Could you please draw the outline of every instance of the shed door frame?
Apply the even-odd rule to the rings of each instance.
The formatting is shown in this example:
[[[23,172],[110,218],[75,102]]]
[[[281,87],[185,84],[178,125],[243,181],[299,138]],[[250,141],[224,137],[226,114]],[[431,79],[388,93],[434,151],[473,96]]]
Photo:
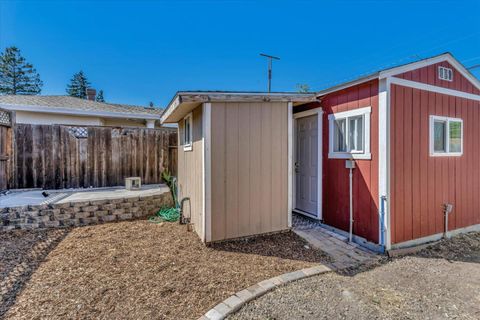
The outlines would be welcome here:
[[[320,107],[293,114],[294,121],[293,136],[293,152],[295,156],[292,159],[292,166],[293,168],[296,161],[297,127],[297,119],[314,115],[317,115],[317,122],[318,120],[317,128],[318,132],[317,145],[317,150],[318,154],[317,158],[319,163],[317,165],[317,194],[317,216],[314,216],[305,212],[296,209],[296,183],[295,170],[292,170],[293,190],[292,195],[293,211],[307,216],[319,220],[323,220],[323,214],[322,210],[323,206],[323,133],[323,111],[321,107]]]

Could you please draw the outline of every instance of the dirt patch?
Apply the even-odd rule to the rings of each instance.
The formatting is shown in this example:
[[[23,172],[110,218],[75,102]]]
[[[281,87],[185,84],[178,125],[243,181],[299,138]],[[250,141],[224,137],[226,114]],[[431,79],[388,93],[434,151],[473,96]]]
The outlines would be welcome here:
[[[444,241],[415,255],[391,260],[369,271],[350,276],[333,273],[308,278],[279,288],[248,304],[229,319],[233,320],[256,319],[411,319],[480,319],[480,268],[478,257],[480,253],[480,233],[473,233]]]
[[[69,231],[67,228],[60,230],[44,230],[33,232],[18,230],[0,233],[0,319],[8,309],[14,302],[17,295],[23,287],[23,286],[47,255]]]
[[[417,253],[416,256],[431,258],[435,258],[446,259],[450,261],[459,261],[480,263],[480,232],[478,233],[474,233],[459,235],[451,239],[443,239],[438,243],[423,250]]]
[[[92,226],[73,229],[63,241],[48,255],[47,259],[36,271],[6,315],[8,319],[72,318],[93,319],[195,319],[219,302],[237,291],[267,278],[313,265],[327,257],[321,252],[308,248],[303,240],[292,233],[285,233],[205,247],[194,233],[187,232],[184,226],[171,223],[156,225],[142,220],[138,221]]]

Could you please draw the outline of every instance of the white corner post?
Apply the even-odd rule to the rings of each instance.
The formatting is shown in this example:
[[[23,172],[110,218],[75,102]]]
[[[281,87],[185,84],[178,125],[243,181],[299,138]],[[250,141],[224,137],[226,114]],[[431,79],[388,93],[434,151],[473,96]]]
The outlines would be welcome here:
[[[293,103],[288,101],[288,161],[288,202],[287,207],[288,227],[291,229],[292,225],[293,195],[294,197],[293,190],[293,141],[294,137],[293,128]]]
[[[155,120],[151,119],[147,119],[149,120],[146,120],[146,126],[147,128],[151,128],[151,129],[155,128]]]
[[[378,97],[379,101],[379,115],[378,119],[379,131],[379,198],[378,200],[379,206],[378,210],[379,214],[379,244],[383,246],[386,250],[390,250],[391,246],[391,236],[390,227],[391,223],[390,214],[390,135],[390,77],[379,79],[379,93]]]
[[[204,217],[203,230],[204,242],[211,242],[212,238],[211,231],[211,103],[204,103],[202,108],[203,108],[202,116],[203,148],[202,156],[203,164],[203,207]]]

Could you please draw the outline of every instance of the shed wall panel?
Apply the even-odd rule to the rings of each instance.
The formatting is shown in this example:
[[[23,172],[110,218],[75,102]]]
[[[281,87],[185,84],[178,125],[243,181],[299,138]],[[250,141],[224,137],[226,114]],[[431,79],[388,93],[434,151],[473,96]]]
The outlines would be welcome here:
[[[346,231],[349,227],[349,170],[345,168],[345,159],[328,159],[329,130],[328,115],[334,113],[371,106],[370,130],[371,160],[355,160],[357,166],[353,173],[353,189],[354,233],[372,242],[378,242],[379,229],[378,210],[378,130],[378,81],[374,80],[366,83],[348,88],[328,95],[320,102],[324,112],[323,120],[323,218],[325,223]]]
[[[324,112],[323,117],[323,130],[322,135],[323,153],[323,206],[322,210],[324,223],[345,231],[349,231],[349,170],[345,168],[345,159],[328,159],[329,137],[329,129],[328,114],[346,111],[370,106],[372,109],[370,121],[370,138],[371,160],[355,160],[357,166],[353,173],[353,208],[354,220],[353,233],[373,242],[378,242],[379,228],[378,210],[379,206],[378,183],[378,150],[379,146],[378,131],[378,80],[374,80],[329,94],[322,98],[321,103],[312,103],[294,108],[294,113],[316,108],[321,106]]]
[[[269,103],[265,102],[239,103],[230,103],[212,103],[211,143],[212,147],[212,241],[215,241],[283,230],[288,228],[288,216],[287,212],[288,198],[288,156],[287,152],[288,144],[288,103]]]
[[[191,151],[185,151],[183,147],[184,143],[183,139],[179,138],[178,157],[178,182],[179,200],[185,197],[190,198],[191,212],[192,216],[190,221],[194,224],[194,228],[200,238],[204,239],[204,233],[203,235],[204,225],[203,186],[203,124],[202,122],[203,110],[201,105],[192,111],[192,131],[193,145]],[[188,216],[190,209],[188,206],[188,202],[185,202],[184,213]],[[183,120],[178,123],[180,133],[183,133]]]
[[[391,219],[392,243],[399,243],[444,232],[444,219],[442,207],[444,203],[454,204],[453,214],[449,215],[449,230],[480,224],[480,211],[476,209],[480,204],[479,184],[480,172],[478,161],[480,154],[480,129],[478,125],[480,118],[480,102],[396,85],[391,86],[391,112],[392,116],[391,129]],[[429,153],[429,119],[430,115],[453,117],[463,119],[464,149],[463,155],[459,157],[432,157]]]

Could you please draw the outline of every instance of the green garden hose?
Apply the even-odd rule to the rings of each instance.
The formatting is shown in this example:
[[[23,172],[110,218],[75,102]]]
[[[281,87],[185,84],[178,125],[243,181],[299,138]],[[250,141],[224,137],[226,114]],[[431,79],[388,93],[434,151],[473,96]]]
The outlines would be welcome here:
[[[162,221],[173,222],[178,221],[178,220],[180,216],[179,210],[176,208],[163,207],[158,211],[156,215],[151,217],[148,219],[150,222],[157,223],[164,222]]]
[[[160,223],[164,221],[170,222],[174,222],[179,220],[180,216],[180,210],[177,198],[176,180],[175,177],[171,176],[169,172],[165,171],[162,175],[163,179],[165,180],[167,184],[170,189],[175,207],[163,207],[157,212],[155,216],[149,217],[148,221],[155,223]]]

